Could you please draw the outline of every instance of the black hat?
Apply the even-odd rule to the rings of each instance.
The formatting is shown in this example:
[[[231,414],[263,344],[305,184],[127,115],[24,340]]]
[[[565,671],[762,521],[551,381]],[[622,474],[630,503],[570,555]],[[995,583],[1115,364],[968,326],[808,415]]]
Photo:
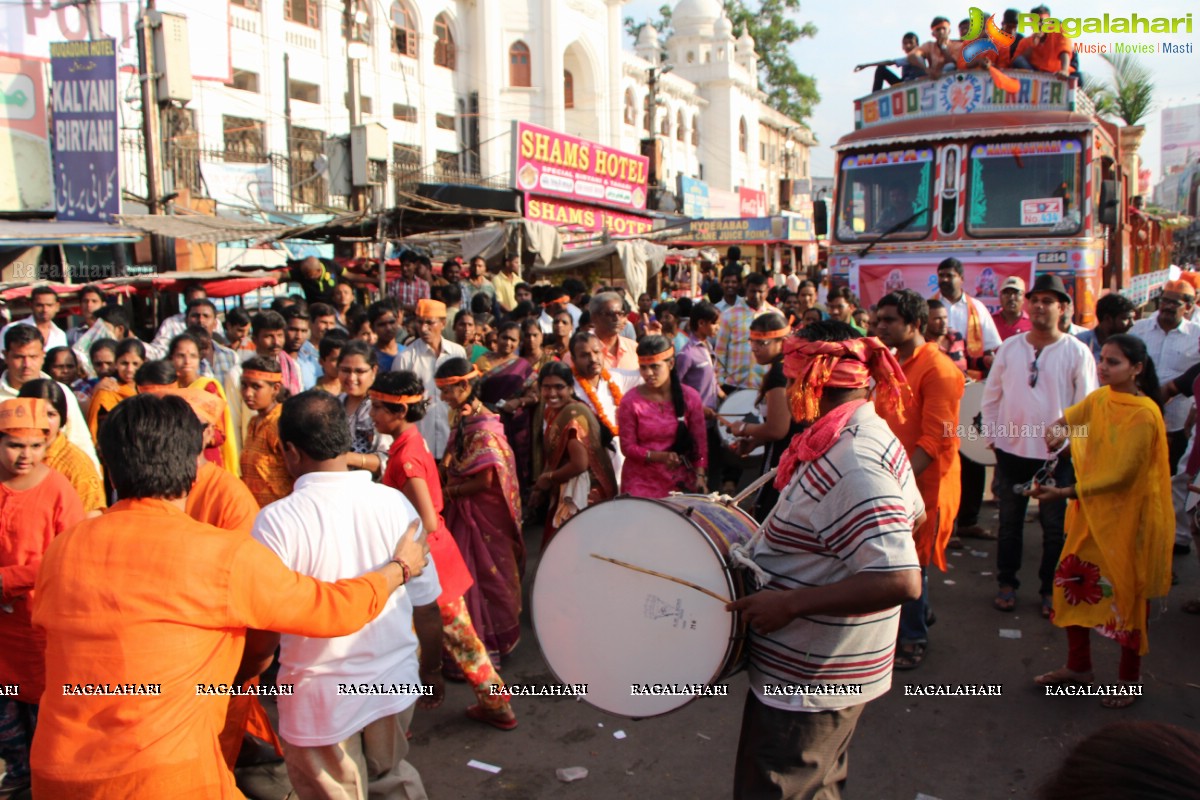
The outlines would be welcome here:
[[[1067,292],[1064,284],[1062,280],[1059,276],[1051,274],[1042,274],[1037,275],[1032,287],[1025,295],[1028,300],[1034,293],[1045,292],[1055,293],[1063,302],[1072,302],[1071,296]]]

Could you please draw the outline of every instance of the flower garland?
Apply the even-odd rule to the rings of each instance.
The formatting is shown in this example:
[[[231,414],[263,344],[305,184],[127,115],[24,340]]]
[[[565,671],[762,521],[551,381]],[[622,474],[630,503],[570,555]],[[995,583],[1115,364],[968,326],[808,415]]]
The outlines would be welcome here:
[[[618,426],[608,419],[603,407],[589,381],[578,373],[572,366],[577,382],[581,385],[591,404],[599,421],[612,432],[613,436],[619,436]],[[613,382],[607,369],[602,368],[600,378],[607,383],[614,402],[614,407],[619,407],[622,397],[621,389]]]

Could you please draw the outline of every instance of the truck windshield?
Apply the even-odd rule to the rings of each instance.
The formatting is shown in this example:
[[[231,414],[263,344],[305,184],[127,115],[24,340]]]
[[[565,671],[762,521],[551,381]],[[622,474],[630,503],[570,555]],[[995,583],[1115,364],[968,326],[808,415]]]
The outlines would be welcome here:
[[[1053,140],[1049,141],[976,144],[970,150],[968,233],[980,236],[1073,235],[1081,229],[1080,193],[1083,180],[1081,143],[1075,140]]]
[[[844,157],[839,178],[839,205],[836,232],[838,240],[865,242],[873,240],[897,224],[920,211],[908,224],[890,235],[889,239],[918,239],[927,236],[931,226],[931,187],[933,168],[933,149],[919,149],[853,155]]]

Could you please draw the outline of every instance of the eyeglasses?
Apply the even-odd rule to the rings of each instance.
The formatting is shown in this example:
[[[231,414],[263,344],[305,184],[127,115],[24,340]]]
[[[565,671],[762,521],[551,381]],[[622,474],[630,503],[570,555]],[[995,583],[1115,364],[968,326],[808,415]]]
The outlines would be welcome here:
[[[620,318],[626,316],[625,312],[621,310],[612,310],[610,309],[601,311],[596,314],[597,317],[616,318]]]
[[[347,367],[339,367],[340,374],[363,376],[370,374],[373,370],[369,368],[363,369],[355,369]]]

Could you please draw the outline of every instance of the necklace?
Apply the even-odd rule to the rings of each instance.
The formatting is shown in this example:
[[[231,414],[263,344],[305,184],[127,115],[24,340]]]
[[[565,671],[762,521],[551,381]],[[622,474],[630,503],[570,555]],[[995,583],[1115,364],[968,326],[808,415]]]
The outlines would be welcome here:
[[[619,436],[618,425],[609,420],[600,401],[588,379],[580,375],[573,367],[573,371],[578,382],[583,388],[600,422],[615,436]],[[621,391],[611,377],[607,370],[602,368],[600,378],[606,382],[612,396],[615,407],[619,407],[622,397]]]

